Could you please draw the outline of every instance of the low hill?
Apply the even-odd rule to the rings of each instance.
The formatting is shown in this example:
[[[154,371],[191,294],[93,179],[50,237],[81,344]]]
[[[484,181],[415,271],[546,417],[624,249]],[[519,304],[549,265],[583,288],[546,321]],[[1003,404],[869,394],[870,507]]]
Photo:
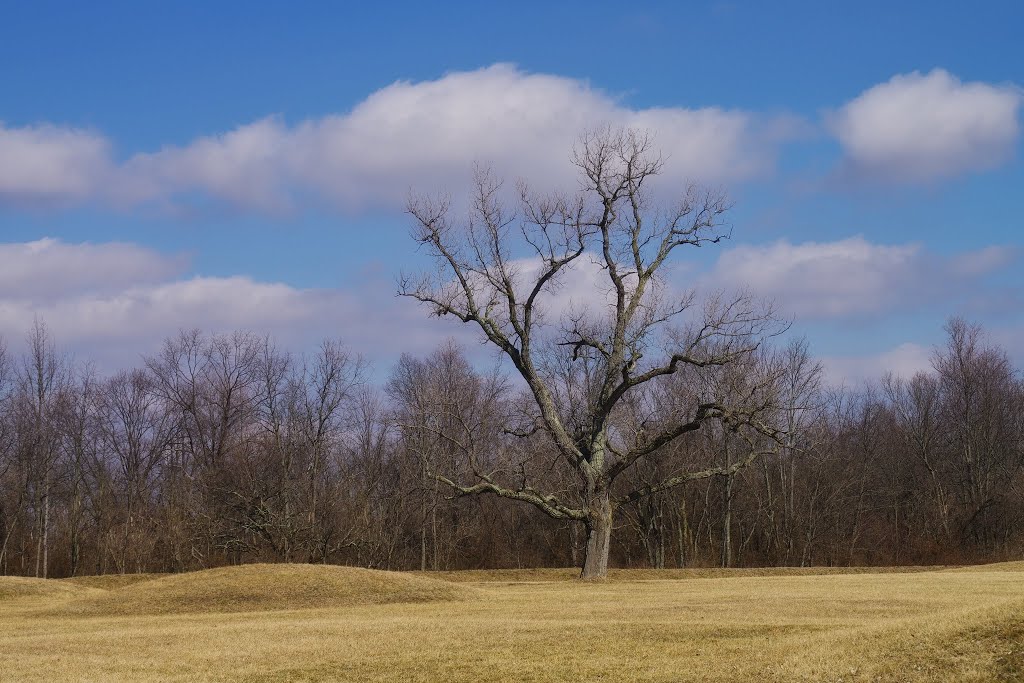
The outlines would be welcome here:
[[[4,576],[0,578],[0,602],[23,600],[67,600],[103,594],[99,591],[90,587],[57,580],[34,578]]]
[[[63,581],[76,585],[107,590],[115,590],[135,584],[160,578],[169,575],[161,573],[131,573],[127,574],[112,574],[79,576],[63,579]]]
[[[294,564],[253,564],[172,575],[135,583],[67,604],[64,611],[91,616],[114,615],[141,615],[268,611],[396,603],[417,603],[462,600],[475,596],[474,589],[437,579],[403,573],[335,566]]]
[[[917,573],[948,569],[944,566],[904,566],[890,567],[856,566],[852,567],[770,567],[756,568],[610,569],[607,578],[609,582],[666,581],[695,579],[838,575],[862,574]],[[539,583],[577,581],[580,576],[580,568],[540,568],[536,569],[512,569],[466,570],[428,572],[424,575],[461,583]],[[990,567],[999,565],[984,565]]]
[[[1006,562],[993,563],[960,567],[949,570],[959,572],[1024,572],[1024,561],[1008,561]]]

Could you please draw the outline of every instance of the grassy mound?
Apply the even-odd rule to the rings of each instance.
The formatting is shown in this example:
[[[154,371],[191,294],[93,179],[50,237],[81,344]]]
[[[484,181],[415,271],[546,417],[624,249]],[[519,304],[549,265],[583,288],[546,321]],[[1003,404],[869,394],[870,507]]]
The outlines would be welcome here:
[[[112,574],[70,577],[62,580],[74,585],[109,590],[117,590],[138,583],[152,580],[167,576],[167,574],[153,573],[138,573],[134,574]]]
[[[630,569],[609,569],[607,582],[672,581],[693,579],[771,577],[787,577],[860,574],[916,573],[947,569],[943,566],[911,566],[889,567],[860,566],[856,567],[782,567],[748,568]],[[580,573],[579,568],[544,568],[534,569],[467,570],[428,572],[427,575],[454,582],[475,583],[539,583],[579,581]]]
[[[401,573],[333,566],[286,564],[254,564],[173,575],[142,582],[68,605],[68,611],[93,616],[108,615],[143,615],[269,611],[395,603],[418,603],[467,599],[476,593],[471,589],[445,581]]]
[[[1024,561],[1009,561],[1005,562],[993,563],[960,567],[950,570],[958,572],[1024,572]]]
[[[28,599],[39,600],[70,600],[96,594],[100,592],[86,586],[80,586],[62,581],[49,579],[14,577],[5,576],[0,578],[0,602]]]

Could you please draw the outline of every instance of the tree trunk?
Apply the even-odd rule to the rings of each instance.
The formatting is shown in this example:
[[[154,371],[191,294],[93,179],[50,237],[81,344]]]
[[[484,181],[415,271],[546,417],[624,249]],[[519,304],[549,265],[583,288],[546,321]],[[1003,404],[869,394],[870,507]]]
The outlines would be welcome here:
[[[731,534],[733,490],[733,474],[725,474],[723,497],[722,535],[721,556],[721,565],[724,569],[732,566],[732,547]],[[725,469],[728,470],[732,464],[727,435],[724,443],[725,463]]]
[[[46,492],[44,495],[43,534],[42,541],[43,554],[42,559],[42,578],[48,578],[49,534],[49,519],[50,503],[49,486],[47,482]]]
[[[676,513],[678,521],[677,528],[679,548],[678,563],[678,568],[686,568],[688,564],[687,559],[688,554],[687,549],[693,545],[693,535],[689,523],[685,498],[679,502]]]
[[[76,488],[72,502],[70,529],[70,576],[76,576],[79,566],[81,550],[80,545],[80,539],[79,518],[81,506],[80,496],[76,484]]]
[[[732,566],[732,551],[731,528],[732,525],[733,475],[726,475],[723,497],[722,538],[720,563],[723,568],[728,568]]]
[[[608,491],[602,491],[595,493],[590,505],[589,517],[586,522],[588,535],[585,558],[581,575],[582,579],[604,579],[607,575],[613,515],[613,509]]]

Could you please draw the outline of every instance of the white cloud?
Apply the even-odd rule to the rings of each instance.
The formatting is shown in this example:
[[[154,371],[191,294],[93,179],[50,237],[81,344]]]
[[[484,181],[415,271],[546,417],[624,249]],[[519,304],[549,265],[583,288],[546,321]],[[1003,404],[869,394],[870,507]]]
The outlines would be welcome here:
[[[873,243],[860,235],[835,241],[794,243],[784,240],[762,245],[742,244],[721,251],[711,267],[703,271],[682,252],[678,261],[665,266],[658,284],[662,297],[676,299],[695,289],[697,307],[710,295],[747,291],[757,298],[773,301],[780,316],[793,317],[797,324],[819,320],[861,321],[938,304],[943,315],[950,313],[949,307],[959,305],[968,310],[982,311],[998,303],[998,311],[1015,300],[989,277],[1014,264],[1022,253],[1017,247],[990,246],[949,256],[934,253],[918,243],[894,244]],[[540,311],[551,323],[571,313],[597,317],[614,307],[614,291],[597,253],[586,253],[561,272],[537,301]],[[521,301],[525,298],[541,264],[538,257],[512,262]]]
[[[44,238],[33,242],[0,244],[0,300],[31,299],[35,301],[48,301],[61,298],[74,293],[107,293],[117,291],[125,286],[146,282],[158,282],[181,271],[186,261],[182,256],[166,256],[138,245],[122,243],[90,244],[69,244],[50,238]]]
[[[44,304],[28,301],[16,306],[5,305],[0,308],[0,329],[19,336],[36,315],[45,320],[60,343],[80,351],[87,357],[99,356],[102,363],[133,364],[141,353],[154,351],[161,340],[182,328],[197,328],[210,332],[225,332],[242,329],[279,336],[292,344],[308,341],[307,334],[315,334],[316,319],[326,320],[332,304],[342,303],[337,295],[332,302],[317,292],[296,289],[283,284],[258,282],[246,277],[210,278],[199,277],[151,285],[131,286],[115,293],[74,295]]]
[[[0,121],[0,202],[5,199],[22,202],[67,201],[87,199],[102,191],[104,180],[112,170],[110,159],[110,144],[102,136],[82,130],[45,125],[16,128],[7,127]]]
[[[169,200],[194,193],[248,209],[276,211],[309,194],[345,207],[394,204],[403,201],[411,186],[426,191],[462,188],[474,160],[492,164],[499,173],[510,178],[525,177],[540,185],[573,183],[577,174],[567,158],[574,142],[583,130],[606,125],[649,129],[667,158],[668,179],[716,183],[746,178],[772,169],[777,144],[790,133],[786,119],[770,119],[739,110],[670,108],[633,109],[582,81],[551,75],[526,73],[506,63],[473,71],[452,73],[431,82],[397,82],[372,94],[347,113],[304,121],[292,127],[272,116],[221,134],[199,138],[184,146],[168,146],[154,152],[137,153],[118,165],[111,158],[109,142],[97,136],[59,128],[0,129],[16,146],[17,157],[34,168],[32,176],[19,175],[14,161],[6,162],[0,145],[0,193],[16,198],[26,195],[65,200],[95,198],[126,205]]]
[[[0,244],[0,334],[16,347],[36,317],[45,320],[60,345],[108,370],[137,364],[140,354],[155,352],[162,340],[185,327],[221,332],[243,329],[273,336],[284,346],[295,350],[311,349],[323,337],[341,338],[355,351],[379,362],[380,372],[401,352],[426,353],[450,335],[461,339],[471,351],[484,348],[470,342],[480,339],[473,326],[429,318],[425,308],[408,299],[394,297],[394,283],[387,276],[368,274],[355,290],[307,289],[245,277],[183,277],[186,261],[130,243],[70,244],[49,238],[33,242]],[[856,238],[837,242],[794,245],[782,242],[764,247],[743,246],[725,253],[700,285],[736,287],[743,277],[756,293],[776,297],[786,312],[808,318],[845,316],[892,310],[929,296],[948,304],[953,291],[1008,263],[1001,251],[991,248],[943,261],[912,245],[884,246]],[[607,274],[590,258],[583,258],[566,271],[557,288],[542,299],[552,323],[569,311],[589,307],[595,314],[608,299]],[[825,359],[832,380],[854,382],[891,370],[905,375],[922,368],[928,356],[924,348],[910,344],[870,357],[830,357]],[[692,269],[666,284],[683,288],[694,282]],[[524,282],[536,267],[536,261],[518,261]]]
[[[0,336],[16,347],[36,318],[44,320],[60,345],[108,370],[137,364],[141,354],[156,352],[161,341],[181,329],[198,328],[211,333],[244,330],[270,335],[292,350],[310,349],[324,337],[339,338],[371,359],[390,361],[403,351],[425,353],[449,335],[471,340],[470,330],[453,327],[449,321],[430,320],[412,301],[394,297],[394,283],[370,277],[357,291],[297,288],[283,283],[262,282],[249,277],[180,277],[184,263],[180,257],[169,257],[133,244],[69,244],[48,238],[34,242],[0,244]]]
[[[348,114],[307,122],[293,130],[290,161],[296,176],[345,203],[401,200],[410,186],[421,186],[427,178],[439,186],[462,184],[474,159],[494,164],[499,173],[543,184],[566,182],[576,178],[567,156],[578,135],[586,129],[606,125],[637,127],[655,132],[658,144],[670,158],[669,171],[675,176],[714,182],[748,177],[770,166],[773,149],[768,131],[761,137],[757,118],[750,113],[709,108],[696,110],[679,108],[635,110],[621,106],[615,99],[581,81],[550,75],[525,73],[509,65],[501,64],[475,71],[450,74],[438,80],[419,83],[398,82],[373,94]]]
[[[128,160],[122,168],[123,183],[113,192],[113,199],[127,203],[167,199],[180,192],[200,191],[218,199],[247,208],[278,210],[288,205],[285,184],[290,170],[289,157],[295,142],[281,121],[275,118],[267,118],[238,128],[221,135],[199,138],[185,147],[167,147],[155,153],[139,154]]]
[[[1010,263],[1016,256],[1016,250],[1003,247],[989,247],[946,259],[927,251],[919,244],[886,245],[872,243],[859,236],[832,242],[808,242],[796,244],[783,240],[767,245],[741,245],[724,251],[704,280],[705,285],[723,289],[749,288],[757,295],[775,300],[784,312],[804,319],[861,316],[899,310],[941,297],[948,301],[970,291],[968,285]]]
[[[895,76],[886,83],[874,86],[846,104],[831,116],[828,125],[846,152],[849,169],[860,176],[876,179],[912,182],[936,180],[966,172],[994,168],[1012,156],[1019,133],[1018,113],[1023,100],[1020,88],[976,82],[964,83],[944,70],[936,69],[927,74],[917,72]]]
[[[931,348],[908,342],[879,353],[861,356],[825,356],[821,360],[824,369],[826,382],[833,386],[855,387],[865,382],[878,380],[888,372],[908,379],[918,372],[927,371],[931,368]]]
[[[562,269],[554,279],[549,281],[542,293],[537,297],[535,315],[540,315],[543,322],[555,323],[559,319],[570,314],[600,315],[614,304],[615,299],[613,286],[606,271],[601,267],[598,255],[587,252]],[[513,261],[510,268],[515,274],[518,301],[525,301],[541,272],[542,264],[540,256]]]

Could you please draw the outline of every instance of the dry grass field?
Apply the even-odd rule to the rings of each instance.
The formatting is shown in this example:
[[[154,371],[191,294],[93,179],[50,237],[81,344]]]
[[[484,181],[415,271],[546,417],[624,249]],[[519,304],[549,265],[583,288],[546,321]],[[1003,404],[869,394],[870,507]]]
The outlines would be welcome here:
[[[296,565],[255,565],[186,574],[49,580],[0,578],[0,678],[4,681],[318,681],[322,680],[441,681],[1024,681],[1024,562],[963,569],[892,571],[739,570],[731,571],[614,571],[607,582],[587,584],[574,580],[572,570],[548,570],[414,574]]]

